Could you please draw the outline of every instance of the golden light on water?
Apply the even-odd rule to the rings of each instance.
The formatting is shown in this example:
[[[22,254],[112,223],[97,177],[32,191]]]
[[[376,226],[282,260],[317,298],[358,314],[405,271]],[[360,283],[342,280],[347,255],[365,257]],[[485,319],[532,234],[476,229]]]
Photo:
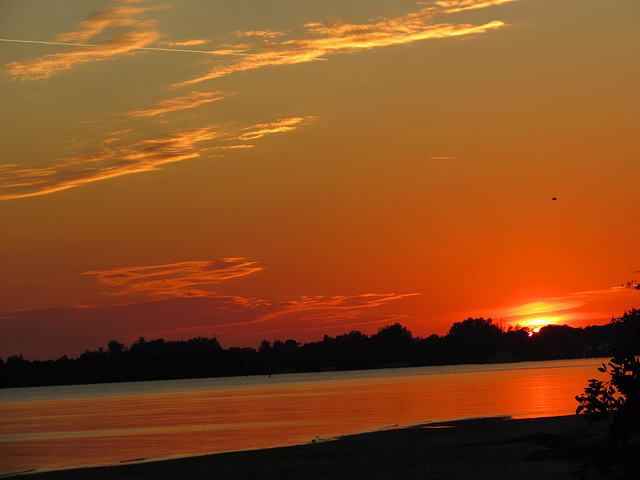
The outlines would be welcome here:
[[[291,445],[398,425],[420,424],[430,421],[505,415],[521,418],[572,414],[576,410],[574,397],[594,374],[599,363],[597,358],[539,363],[429,367],[361,372],[338,372],[228,380],[209,379],[163,382],[151,382],[149,389],[161,388],[151,395],[129,390],[137,384],[111,384],[106,396],[85,385],[76,389],[92,396],[77,398],[74,394],[48,399],[61,389],[45,387],[36,401],[32,397],[0,402],[0,473],[24,471],[33,468],[45,470],[91,465],[138,462],[143,459],[189,456],[219,452]]]

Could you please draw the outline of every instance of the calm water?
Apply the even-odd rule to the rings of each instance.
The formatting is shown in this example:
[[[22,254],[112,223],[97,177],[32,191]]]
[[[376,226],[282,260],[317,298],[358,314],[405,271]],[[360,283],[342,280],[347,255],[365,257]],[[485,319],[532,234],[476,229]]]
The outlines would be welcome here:
[[[487,416],[506,415],[517,417],[555,416],[574,413],[577,405],[574,397],[583,391],[588,379],[603,376],[597,370],[603,359],[590,359],[491,365],[474,365],[281,375],[270,377],[247,377],[12,389],[0,390],[0,475],[29,470],[47,470],[89,465],[98,465],[296,444],[393,426]]]

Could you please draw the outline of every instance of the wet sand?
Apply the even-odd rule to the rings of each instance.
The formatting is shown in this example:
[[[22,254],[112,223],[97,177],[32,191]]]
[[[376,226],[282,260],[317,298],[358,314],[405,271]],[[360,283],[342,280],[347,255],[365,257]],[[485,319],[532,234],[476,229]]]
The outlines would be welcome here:
[[[575,416],[531,419],[488,418],[425,425],[342,437],[336,440],[289,447],[219,454],[145,463],[38,473],[19,476],[28,480],[85,479],[109,480],[174,479],[196,480],[207,479],[329,479],[333,480],[348,479],[520,479],[570,479],[606,441],[606,425],[589,426],[583,418]],[[597,475],[588,478],[605,478]]]

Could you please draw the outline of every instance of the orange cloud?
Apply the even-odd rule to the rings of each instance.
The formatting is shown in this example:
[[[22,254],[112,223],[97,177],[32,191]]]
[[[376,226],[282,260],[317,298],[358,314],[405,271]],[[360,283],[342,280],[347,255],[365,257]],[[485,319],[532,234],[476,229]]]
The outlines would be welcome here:
[[[515,1],[517,0],[444,0],[434,2],[432,3],[444,9],[440,13],[456,13],[462,11],[485,8]],[[430,4],[427,2],[422,2],[422,4]]]
[[[47,194],[114,177],[153,170],[164,164],[198,157],[206,150],[253,147],[251,142],[269,134],[291,131],[313,117],[297,117],[225,131],[216,131],[209,126],[150,139],[135,139],[133,130],[105,139],[92,151],[70,158],[59,159],[47,165],[35,167],[0,165],[0,201]],[[354,52],[365,49],[402,44],[426,39],[470,35],[501,27],[504,23],[495,21],[478,26],[428,23],[438,13],[450,13],[456,8],[482,8],[511,0],[478,1],[460,0],[438,4],[443,11],[430,7],[400,17],[363,24],[351,24],[340,20],[306,23],[304,38],[278,41],[266,40],[262,43],[237,45],[213,52],[190,50],[205,54],[235,55],[231,63],[217,66],[206,74],[173,86],[191,84],[241,71],[272,65],[285,65],[313,61],[332,53]],[[82,29],[57,36],[58,43],[73,41],[77,47],[69,52],[8,64],[10,74],[21,79],[42,79],[84,63],[108,58],[142,49],[171,50],[147,46],[159,38],[160,34],[152,29],[153,21],[138,19],[139,14],[162,7],[139,8],[128,6],[120,6],[91,14],[81,23]],[[142,119],[151,118],[172,112],[195,108],[224,98],[219,92],[195,92],[162,101],[151,107],[132,111],[128,115]],[[111,30],[130,29],[95,46],[84,43]],[[257,35],[269,38],[281,36],[280,32],[255,31],[238,33],[242,36]],[[123,3],[141,3],[134,0]]]
[[[132,117],[147,118],[187,109],[195,108],[207,103],[215,102],[224,98],[219,92],[194,92],[190,94],[172,99],[161,101],[152,108],[148,109],[138,110],[129,113]]]
[[[112,145],[106,145],[102,150],[78,157],[60,160],[48,166],[31,168],[22,168],[5,164],[0,172],[0,187],[10,192],[0,196],[0,200],[20,198],[47,194],[79,186],[88,183],[129,174],[153,170],[163,164],[185,160],[200,156],[195,148],[198,143],[213,139],[217,135],[209,128],[203,128],[198,130],[182,132],[163,138],[146,140],[116,142]]]
[[[223,258],[216,261],[191,261],[160,265],[120,268],[97,271],[87,271],[82,274],[96,277],[101,283],[117,289],[114,294],[143,294],[156,298],[165,297],[203,296],[212,293],[205,289],[226,280],[249,275],[263,269],[254,262],[243,258]]]
[[[172,47],[177,47],[194,46],[201,45],[205,44],[209,42],[209,40],[195,39],[191,40],[189,40],[177,42],[170,42],[166,41],[164,42],[160,42],[159,45],[167,46]]]
[[[262,323],[285,317],[295,318],[296,322],[314,320],[314,328],[322,328],[322,324],[332,323],[338,321],[353,320],[365,317],[365,309],[376,308],[394,300],[402,299],[407,297],[419,295],[418,293],[406,294],[392,294],[365,294],[345,296],[306,296],[295,299],[289,299],[280,301],[277,306],[278,310],[246,323]]]
[[[59,42],[69,42],[86,43],[94,37],[107,29],[129,27],[137,28],[150,26],[153,22],[143,22],[134,18],[138,14],[146,11],[159,9],[159,7],[138,8],[128,7],[115,7],[110,9],[94,12],[89,14],[86,20],[81,23],[83,29],[78,31],[58,35],[55,39]]]
[[[90,46],[67,53],[49,55],[36,59],[19,62],[14,62],[7,65],[9,74],[15,77],[20,77],[26,80],[46,79],[59,72],[73,68],[81,64],[105,59],[115,56],[133,52],[156,41],[159,37],[159,33],[150,31],[148,32],[131,32],[120,35],[95,46]]]
[[[162,165],[199,157],[203,150],[225,147],[248,148],[246,140],[254,140],[269,134],[289,131],[303,123],[308,118],[283,119],[270,124],[260,124],[235,131],[217,131],[210,127],[181,132],[159,138],[133,140],[122,137],[122,132],[113,132],[119,137],[104,140],[97,150],[80,156],[60,159],[48,166],[26,168],[15,164],[0,165],[0,193],[0,200],[5,200],[29,197],[53,193],[93,182],[130,174],[155,170]],[[201,146],[202,143],[209,143],[218,139],[219,145]]]
[[[59,35],[53,44],[70,45],[75,45],[79,47],[68,52],[43,56],[39,58],[18,62],[13,62],[7,65],[9,75],[26,80],[46,79],[59,72],[73,68],[84,63],[103,60],[119,55],[132,53],[145,47],[157,41],[160,36],[159,32],[152,29],[153,21],[135,19],[138,14],[161,7],[138,8],[122,6],[91,13],[81,25],[84,29]],[[107,30],[127,28],[130,30],[117,35],[97,44],[88,45],[88,41]]]
[[[238,37],[247,36],[256,36],[266,38],[274,38],[285,35],[285,33],[268,30],[257,30],[255,31],[237,31],[236,34]]]
[[[226,338],[269,335],[275,335],[281,332],[293,333],[320,330],[327,334],[327,329],[337,328],[342,332],[365,325],[393,323],[407,318],[403,315],[391,314],[374,314],[371,310],[378,309],[393,301],[417,295],[419,293],[405,294],[366,294],[339,296],[306,296],[272,302],[256,299],[245,299],[244,307],[254,310],[254,315],[247,315],[243,318],[234,318],[230,321],[223,321],[210,326],[184,327],[160,333],[164,335],[204,335],[211,334],[212,328],[223,334]],[[262,324],[262,329],[256,329],[257,324]]]
[[[303,122],[312,118],[310,117],[302,118],[298,117],[298,118],[283,119],[276,122],[264,124],[260,124],[242,129],[247,133],[240,134],[237,138],[240,140],[254,140],[273,133],[280,133],[290,131],[294,129]]]
[[[428,22],[440,13],[453,13],[453,8],[463,8],[453,5],[448,9],[438,11],[433,7],[425,8],[419,11],[395,18],[367,24],[352,24],[335,19],[305,24],[306,33],[299,39],[276,41],[265,40],[263,43],[234,45],[211,52],[218,55],[245,55],[226,65],[218,65],[204,75],[174,85],[174,87],[193,84],[239,72],[268,66],[297,64],[317,60],[329,54],[355,52],[361,50],[409,43],[421,40],[471,35],[481,33],[504,26],[504,22],[494,21],[481,25],[457,24],[432,24]],[[476,2],[472,8],[482,8],[510,0],[495,0],[491,2]],[[275,32],[271,32],[269,38],[275,38]],[[464,5],[464,9],[469,9],[472,5]]]

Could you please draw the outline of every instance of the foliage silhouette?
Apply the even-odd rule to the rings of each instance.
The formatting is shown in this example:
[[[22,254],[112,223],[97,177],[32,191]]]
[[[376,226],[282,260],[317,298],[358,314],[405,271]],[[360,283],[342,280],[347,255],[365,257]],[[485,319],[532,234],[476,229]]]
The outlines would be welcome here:
[[[640,357],[636,356],[640,351],[640,310],[635,309],[616,319],[612,319],[612,323],[618,327],[618,335],[622,334],[624,341],[617,344],[617,354],[607,363],[598,368],[600,372],[609,374],[610,379],[606,381],[591,379],[583,394],[575,397],[579,404],[576,410],[578,414],[583,413],[590,424],[599,421],[609,421],[609,435],[611,444],[602,450],[596,459],[598,467],[602,470],[607,470],[614,466],[621,468],[631,476],[633,470],[637,476],[640,465],[640,444],[628,445],[629,439],[635,434],[640,433]]]
[[[584,394],[575,397],[580,404],[575,412],[585,414],[590,423],[601,420],[611,420],[611,436],[615,443],[626,443],[631,434],[640,428],[640,359],[635,355],[640,349],[640,310],[634,310],[626,312],[621,318],[612,320],[613,324],[624,327],[623,333],[630,333],[634,343],[629,344],[625,342],[617,348],[625,348],[607,363],[598,368],[600,372],[609,374],[611,379],[605,382],[595,379],[590,380]]]
[[[590,380],[584,394],[576,397],[579,404],[576,413],[585,413],[590,423],[601,420],[612,420],[610,429],[612,440],[616,443],[626,443],[633,432],[640,428],[640,360],[634,356],[625,356],[621,355],[613,358],[609,363],[597,369],[601,372],[610,374],[611,380],[604,382],[594,379]]]

